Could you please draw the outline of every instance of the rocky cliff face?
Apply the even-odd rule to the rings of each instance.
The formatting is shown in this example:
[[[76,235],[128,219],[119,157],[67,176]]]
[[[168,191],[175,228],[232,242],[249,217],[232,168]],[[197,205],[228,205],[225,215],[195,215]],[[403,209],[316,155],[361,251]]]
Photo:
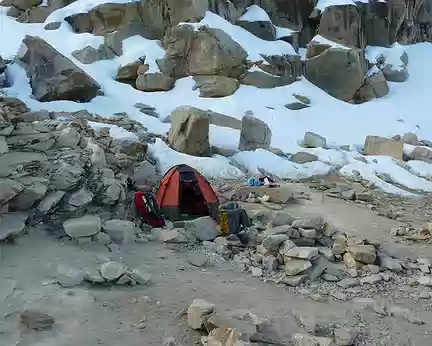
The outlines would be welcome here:
[[[359,1],[352,4],[331,6],[321,9],[317,0],[168,0],[142,0],[124,4],[104,4],[96,7],[87,13],[74,14],[66,19],[76,32],[89,32],[100,35],[117,30],[121,26],[140,22],[147,30],[147,36],[154,38],[162,38],[169,28],[181,22],[200,20],[208,9],[235,24],[248,6],[257,5],[266,11],[275,25],[292,29],[298,34],[303,47],[307,44],[317,31],[323,36],[359,47],[366,45],[389,45],[395,42],[409,43],[428,41],[432,38],[432,4],[430,0],[419,0]],[[4,0],[1,6],[12,6],[10,13],[23,22],[44,22],[50,13],[73,2],[73,0],[49,0],[47,6],[40,7],[42,0]]]
[[[358,92],[364,84],[363,77],[375,62],[367,62],[363,51],[367,45],[389,46],[396,42],[406,44],[431,40],[432,0],[397,0],[360,2],[328,6],[323,6],[318,0],[233,0],[229,1],[213,0],[147,0],[127,3],[108,3],[97,6],[84,13],[75,13],[64,18],[74,32],[104,36],[104,44],[97,49],[89,46],[80,51],[74,52],[73,56],[84,64],[88,64],[122,55],[122,40],[134,35],[140,35],[146,38],[162,40],[166,56],[156,62],[160,71],[149,71],[148,61],[133,62],[119,71],[117,81],[128,83],[145,92],[168,91],[174,87],[175,80],[189,76],[208,76],[197,80],[195,88],[200,89],[202,97],[222,97],[230,95],[236,91],[239,83],[264,88],[271,88],[292,83],[303,74],[312,82],[333,96],[345,101],[362,102],[371,98],[359,97]],[[180,23],[197,23],[206,16],[206,11],[210,11],[227,20],[227,25],[234,24],[267,41],[283,40],[291,43],[294,49],[307,48],[307,60],[300,62],[300,56],[294,50],[289,54],[269,55],[261,54],[262,60],[252,59],[241,43],[219,28],[210,28],[205,25],[191,26]],[[24,22],[43,22],[54,9],[71,4],[72,0],[48,1],[47,6],[40,6],[41,1],[7,0],[0,5],[10,6],[9,13]],[[75,67],[75,72],[62,83],[57,76],[50,86],[52,90],[67,86],[67,92],[54,93],[52,97],[47,94],[46,87],[34,82],[32,86],[39,100],[69,99],[84,101],[96,96],[97,84],[87,80],[74,84],[88,85],[87,90],[94,90],[87,96],[77,95],[71,85],[75,79],[87,78]],[[378,66],[388,81],[403,81],[408,78],[407,63],[402,60],[398,66],[391,66],[384,60]],[[354,52],[345,54],[333,53],[336,44]],[[330,65],[332,76],[328,77],[324,71]],[[48,23],[46,29],[56,29],[55,23]],[[56,72],[59,67],[53,66],[50,71]],[[215,76],[229,77],[233,79],[220,78]],[[356,78],[346,78],[355,74]]]
[[[126,206],[130,205],[132,196],[127,192],[126,179],[129,174],[143,190],[156,182],[158,177],[154,167],[146,160],[147,144],[135,136],[136,140],[112,138],[110,134],[110,126],[118,127],[136,132],[141,138],[147,138],[145,129],[135,122],[119,117],[109,120],[96,131],[89,126],[85,118],[91,118],[90,114],[83,112],[74,114],[68,113],[61,114],[44,111],[36,112],[27,112],[27,108],[15,99],[0,97],[0,107],[9,115],[0,119],[0,241],[21,232],[27,222],[31,224],[45,220],[51,224],[55,224],[71,217],[79,217],[88,214],[106,214],[107,218],[114,215],[124,219],[130,211]],[[70,121],[58,120],[66,117],[70,117]]]
[[[46,22],[45,30],[55,30],[67,23],[76,34],[86,33],[104,37],[100,47],[87,46],[72,52],[72,57],[81,62],[81,66],[41,38],[26,36],[14,62],[25,68],[35,98],[40,102],[63,101],[88,102],[105,92],[84,66],[122,56],[123,65],[118,68],[114,81],[129,84],[138,90],[147,93],[167,92],[174,88],[178,80],[193,76],[194,87],[202,98],[219,98],[231,96],[243,85],[266,89],[289,85],[304,77],[335,98],[349,103],[361,103],[388,94],[388,82],[404,82],[409,77],[407,56],[401,48],[400,58],[390,60],[384,56],[366,56],[366,47],[375,45],[387,47],[396,42],[406,44],[431,40],[432,0],[400,0],[357,2],[333,4],[316,0],[144,0],[125,3],[104,3],[80,13],[65,10],[64,23],[54,22],[47,18],[53,11],[73,4],[74,0],[4,0],[0,5],[9,7],[8,13],[22,23]],[[137,35],[149,39],[160,40],[160,54],[141,57],[133,61],[123,59],[123,40]],[[287,107],[294,112],[309,106],[303,104]],[[0,73],[7,70],[7,65],[0,58]],[[250,49],[261,45],[265,48]]]

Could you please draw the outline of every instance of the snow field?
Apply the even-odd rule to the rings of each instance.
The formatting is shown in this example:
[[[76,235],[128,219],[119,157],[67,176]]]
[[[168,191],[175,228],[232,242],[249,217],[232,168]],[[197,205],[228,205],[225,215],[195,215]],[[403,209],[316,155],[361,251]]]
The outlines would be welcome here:
[[[89,74],[102,86],[105,93],[86,104],[63,101],[41,103],[32,98],[30,86],[24,70],[14,63],[8,65],[7,74],[13,83],[12,87],[2,90],[8,95],[20,98],[33,110],[46,109],[50,111],[76,111],[84,109],[107,118],[118,112],[126,112],[130,118],[139,121],[152,133],[165,134],[171,125],[162,122],[173,109],[186,103],[202,109],[208,109],[240,119],[248,109],[269,125],[272,131],[272,147],[279,148],[287,154],[306,151],[317,155],[319,161],[302,165],[295,164],[268,151],[261,149],[251,152],[239,152],[229,159],[216,155],[211,158],[198,158],[175,152],[159,140],[148,148],[158,160],[158,167],[163,172],[174,164],[185,163],[196,168],[209,178],[244,178],[243,173],[231,163],[245,167],[249,175],[267,171],[281,178],[296,179],[318,174],[324,174],[331,169],[338,169],[347,176],[360,174],[364,178],[374,182],[382,190],[391,193],[413,196],[413,194],[377,177],[383,174],[389,175],[394,183],[412,190],[432,192],[432,182],[426,179],[432,176],[432,165],[419,161],[409,161],[402,167],[389,157],[365,157],[367,164],[354,159],[362,156],[361,150],[366,135],[378,135],[387,137],[408,132],[415,132],[420,139],[432,140],[432,118],[425,109],[430,92],[432,44],[424,43],[408,46],[395,45],[391,48],[367,47],[366,54],[371,61],[382,55],[395,66],[401,66],[400,56],[404,49],[409,58],[410,79],[404,83],[389,83],[390,93],[382,99],[376,99],[362,105],[352,105],[333,98],[303,78],[299,81],[290,85],[272,89],[262,89],[242,85],[233,96],[217,99],[200,98],[197,90],[193,90],[194,81],[191,77],[178,80],[174,89],[168,92],[146,93],[117,82],[113,79],[119,67],[145,56],[151,72],[159,71],[155,61],[165,55],[160,42],[136,36],[123,41],[123,56],[111,60],[85,65],[73,58],[71,53],[88,45],[96,48],[103,43],[103,38],[87,34],[75,34],[63,19],[72,13],[86,12],[107,0],[78,0],[72,4],[52,13],[44,24],[21,24],[6,16],[7,8],[0,8],[0,56],[11,60],[17,52],[25,35],[40,36]],[[282,40],[273,42],[261,40],[242,28],[231,24],[209,11],[200,23],[182,23],[197,27],[204,25],[224,30],[248,52],[251,61],[263,60],[261,54],[296,54],[292,46]],[[211,125],[210,131],[210,144],[229,149],[237,149],[240,131]],[[327,138],[330,149],[305,149],[300,146],[303,134],[308,131],[315,132]],[[307,96],[311,101],[311,107],[298,111],[291,111],[283,106],[294,101],[293,93]],[[248,21],[268,20],[267,14],[255,4],[241,18]],[[132,105],[139,102],[155,107],[160,115],[159,119],[145,115]],[[328,6],[338,4],[354,4],[347,0],[320,0],[316,8],[323,10]],[[114,137],[134,140],[133,136],[108,125]],[[62,21],[61,27],[54,31],[44,30],[44,25],[54,21]],[[292,33],[289,29],[277,28],[279,37]],[[337,148],[342,145],[350,145],[353,150],[348,152]],[[338,45],[317,35],[314,40]],[[117,3],[129,2],[125,0],[108,0]],[[405,151],[413,149],[406,146]]]

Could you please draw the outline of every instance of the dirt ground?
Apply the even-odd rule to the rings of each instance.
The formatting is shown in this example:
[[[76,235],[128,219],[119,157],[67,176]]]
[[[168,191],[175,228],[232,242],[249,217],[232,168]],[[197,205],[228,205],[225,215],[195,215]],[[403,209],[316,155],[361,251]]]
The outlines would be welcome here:
[[[371,297],[415,311],[427,324],[417,325],[397,317],[380,316],[370,310],[359,310],[353,300],[342,301],[331,297],[325,302],[311,300],[311,293],[320,291],[320,284],[287,289],[283,286],[252,277],[248,274],[236,271],[231,264],[216,256],[205,266],[200,268],[190,265],[187,259],[198,254],[183,246],[171,246],[154,242],[136,243],[119,247],[119,252],[111,252],[103,245],[91,245],[81,248],[73,241],[59,239],[55,234],[48,234],[43,227],[38,226],[19,238],[15,244],[0,244],[0,346],[61,346],[94,345],[117,346],[121,344],[130,346],[161,345],[164,338],[173,337],[182,345],[200,345],[200,335],[187,327],[185,311],[194,298],[203,298],[215,304],[218,310],[248,310],[264,318],[273,318],[279,333],[288,340],[293,333],[307,331],[298,324],[298,316],[315,320],[320,323],[354,327],[360,332],[356,345],[411,346],[432,346],[432,305],[430,300],[417,299],[420,288],[408,286],[396,286],[388,291],[375,290],[365,292],[365,297]],[[389,229],[400,223],[377,215],[364,206],[328,197],[299,185],[286,185],[279,193],[303,192],[309,194],[310,198],[288,206],[285,211],[297,217],[308,216],[324,216],[327,221],[351,235],[362,236],[384,243],[400,255],[417,257],[430,257],[430,246],[397,244],[389,235]],[[132,287],[122,286],[90,286],[83,285],[71,288],[62,288],[52,282],[58,263],[80,268],[94,267],[108,258],[133,267],[144,265],[152,276],[152,282],[148,285]],[[37,309],[53,316],[56,322],[52,330],[42,331],[28,331],[19,322],[18,313],[26,309]],[[250,214],[263,206],[244,204]]]

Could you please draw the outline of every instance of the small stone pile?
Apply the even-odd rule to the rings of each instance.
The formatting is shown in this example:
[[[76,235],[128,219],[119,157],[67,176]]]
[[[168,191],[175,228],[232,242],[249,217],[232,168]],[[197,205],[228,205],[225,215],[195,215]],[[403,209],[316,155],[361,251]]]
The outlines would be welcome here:
[[[308,345],[333,346],[337,345],[344,346],[354,345],[358,333],[355,329],[333,326],[326,326],[326,332],[319,335],[315,335],[315,328],[311,329],[306,325],[302,319],[298,320],[299,325],[311,333],[291,333],[287,330],[282,330],[276,327],[272,319],[263,319],[248,311],[224,311],[219,309],[213,304],[203,299],[195,299],[189,307],[187,313],[187,319],[189,327],[200,332],[205,333],[201,340],[203,346],[219,345],[224,346],[232,345],[245,346],[260,344],[289,345],[297,346]]]
[[[425,259],[412,260],[394,258],[376,243],[372,243],[363,238],[351,238],[325,222],[323,218],[297,219],[285,213],[272,211],[261,211],[252,216],[253,226],[236,235],[221,237],[213,220],[208,217],[189,222],[189,226],[167,230],[153,230],[152,234],[155,239],[167,243],[193,244],[201,241],[204,248],[220,255],[229,260],[240,270],[251,272],[252,276],[294,287],[320,279],[331,284],[340,289],[348,289],[358,286],[384,284],[399,275],[418,276],[419,271],[426,275],[430,273],[431,264]],[[416,277],[415,282],[432,286],[432,279],[422,276],[422,280]]]
[[[417,228],[401,226],[390,229],[390,235],[393,236],[403,237],[404,241],[419,242],[432,242],[432,222],[427,222],[422,226]]]
[[[77,218],[87,215],[99,215],[103,221],[114,219],[129,219],[131,197],[128,193],[126,181],[128,177],[132,177],[136,185],[142,188],[147,188],[157,183],[159,178],[153,165],[155,160],[147,161],[147,144],[138,138],[125,140],[110,137],[110,126],[101,124],[97,134],[84,119],[62,120],[52,119],[56,116],[73,118],[73,114],[55,114],[45,111],[29,112],[18,103],[2,99],[0,105],[7,115],[0,123],[0,241],[19,234],[28,224],[34,224],[41,221],[55,228],[60,228],[63,222],[70,218]],[[128,122],[125,118],[118,117],[116,123],[136,129],[137,124]],[[145,129],[141,127],[140,132],[145,139]],[[99,117],[94,120],[103,122]]]
[[[86,268],[80,269],[61,264],[58,265],[54,278],[56,283],[63,287],[72,287],[80,285],[86,282],[92,284],[107,284],[128,285],[132,286],[139,285],[147,285],[151,283],[151,275],[146,272],[146,268],[139,267],[132,269],[130,269],[122,263],[106,260],[96,268]]]

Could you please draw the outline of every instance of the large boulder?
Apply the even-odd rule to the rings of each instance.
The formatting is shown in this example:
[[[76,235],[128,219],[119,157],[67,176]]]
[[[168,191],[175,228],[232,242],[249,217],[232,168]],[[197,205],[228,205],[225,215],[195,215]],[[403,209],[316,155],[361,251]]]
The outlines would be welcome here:
[[[116,55],[112,51],[108,49],[103,45],[99,46],[101,47],[95,48],[91,46],[87,46],[82,49],[73,51],[71,54],[77,60],[84,64],[91,64],[97,61],[113,59]]]
[[[361,103],[370,100],[374,98],[380,98],[388,94],[389,90],[389,87],[384,75],[378,68],[374,67],[367,73],[365,77],[363,86],[358,90],[354,98],[356,102]]]
[[[256,36],[264,40],[273,41],[276,39],[276,30],[267,13],[260,7],[256,5],[252,5],[247,9],[246,13],[239,18],[236,22],[237,25],[242,27]]]
[[[361,50],[355,49],[331,48],[326,50],[322,53],[314,57],[307,60],[306,65],[306,78],[311,82],[328,93],[335,98],[345,101],[351,100],[356,92],[363,84],[366,69],[366,65]]]
[[[73,64],[73,62],[54,49],[54,48],[41,38],[27,35],[24,39],[18,54],[19,59],[23,63],[29,77],[33,94],[38,101],[45,102],[60,100],[87,102],[94,98],[100,89],[100,85],[80,68]]]
[[[148,73],[144,74],[140,74],[136,80],[136,89],[147,92],[163,91],[167,91],[171,90],[174,86],[175,80],[170,76],[165,74],[159,73]]]
[[[28,4],[38,2],[38,4],[27,9],[23,12],[17,13],[17,20],[22,23],[44,23],[45,21],[51,13],[72,3],[76,0],[49,0],[45,1],[27,0],[11,0],[17,2],[21,2],[26,1]],[[44,27],[48,30],[53,26],[55,22],[53,23],[49,23]],[[57,22],[58,27],[62,24]],[[19,10],[19,8],[15,7]]]
[[[363,29],[366,39],[366,44],[374,46],[389,46],[397,40],[400,29],[406,17],[407,6],[405,0],[394,0],[390,1],[385,1],[356,2],[357,9],[361,15],[363,23]]]
[[[114,219],[104,222],[103,228],[104,232],[108,234],[113,242],[120,244],[125,244],[134,242],[136,238],[136,232],[135,225],[133,222],[125,220]]]
[[[185,224],[185,229],[193,234],[198,240],[203,241],[212,241],[217,238],[221,234],[218,226],[216,222],[209,216],[205,216],[194,220],[188,221]]]
[[[104,35],[115,31],[129,24],[139,24],[145,29],[144,36],[151,39],[161,39],[169,28],[183,22],[194,22],[199,21],[203,18],[208,7],[208,1],[182,0],[149,0],[124,3],[106,3],[95,7],[88,11],[71,15],[65,18],[75,32],[80,33],[86,32],[98,35]]]
[[[223,30],[206,27],[200,27],[196,31],[194,27],[187,25],[180,25],[172,29],[169,36],[165,37],[164,42],[164,47],[166,51],[164,58],[156,61],[162,73],[170,75],[176,78],[180,78],[191,75],[220,75],[230,77],[239,77],[245,70],[245,62],[248,55],[246,51]]]
[[[150,186],[156,185],[160,178],[156,171],[155,167],[151,163],[147,161],[143,161],[140,165],[135,168],[133,172],[133,176],[135,184],[140,190]]]
[[[321,15],[321,18],[319,26],[319,34],[328,39],[342,44],[354,47],[364,48],[365,44],[365,40],[363,36],[361,16],[355,3],[347,5],[329,6],[325,8]]]
[[[399,83],[407,81],[409,77],[409,73],[407,67],[405,66],[394,66],[390,64],[386,64],[381,70],[387,81],[393,82],[397,82]]]
[[[401,141],[385,138],[377,136],[367,136],[365,142],[364,151],[366,155],[383,155],[390,156],[401,161],[403,157],[403,142]]]
[[[432,150],[430,150],[424,147],[423,147],[418,146],[414,148],[414,150],[409,153],[408,156],[410,159],[415,160],[423,161],[428,163],[432,163]]]
[[[0,74],[2,74],[6,69],[6,65],[2,57],[0,55]]]
[[[241,121],[237,119],[227,115],[211,111],[209,111],[208,114],[210,118],[210,124],[222,127],[233,128],[231,129],[241,130]]]
[[[269,88],[275,88],[280,86],[289,85],[295,81],[291,78],[286,78],[272,75],[263,71],[255,70],[247,71],[241,76],[240,80],[241,84],[253,86],[264,89]]]
[[[195,82],[194,89],[199,89],[200,97],[213,98],[223,97],[233,95],[239,87],[239,82],[235,79],[229,77],[221,76],[195,76],[194,79]]]
[[[79,218],[69,219],[62,224],[66,234],[72,238],[86,237],[98,234],[102,227],[102,223],[99,216],[90,215],[86,215]]]
[[[9,237],[13,237],[21,233],[25,228],[28,217],[27,212],[15,212],[13,213],[0,214],[0,241],[2,241],[9,238]]]
[[[0,207],[4,205],[7,205],[8,202],[16,196],[21,193],[24,188],[23,185],[18,182],[14,180],[8,179],[1,179],[0,182]]]
[[[143,67],[143,63],[140,59],[135,61],[119,67],[115,78],[116,81],[132,83],[136,83],[135,82],[138,76],[138,70],[142,65]]]
[[[171,114],[171,126],[168,138],[168,140],[173,149],[190,155],[199,156],[207,156],[211,154],[211,150],[209,142],[209,128],[210,120],[207,112],[194,107],[186,106],[182,106],[173,110]]]
[[[309,59],[319,55],[322,53],[326,50],[332,47],[331,42],[327,42],[323,40],[322,41],[322,36],[317,35],[307,44],[306,51],[306,58]]]
[[[7,7],[11,6],[23,11],[27,10],[33,7],[38,6],[42,3],[42,0],[3,0],[1,4],[1,6],[5,6]]]
[[[266,123],[250,114],[246,114],[242,120],[242,125],[240,135],[239,150],[245,151],[249,151],[254,150],[258,148],[268,148],[271,143],[272,134],[270,128]]]

